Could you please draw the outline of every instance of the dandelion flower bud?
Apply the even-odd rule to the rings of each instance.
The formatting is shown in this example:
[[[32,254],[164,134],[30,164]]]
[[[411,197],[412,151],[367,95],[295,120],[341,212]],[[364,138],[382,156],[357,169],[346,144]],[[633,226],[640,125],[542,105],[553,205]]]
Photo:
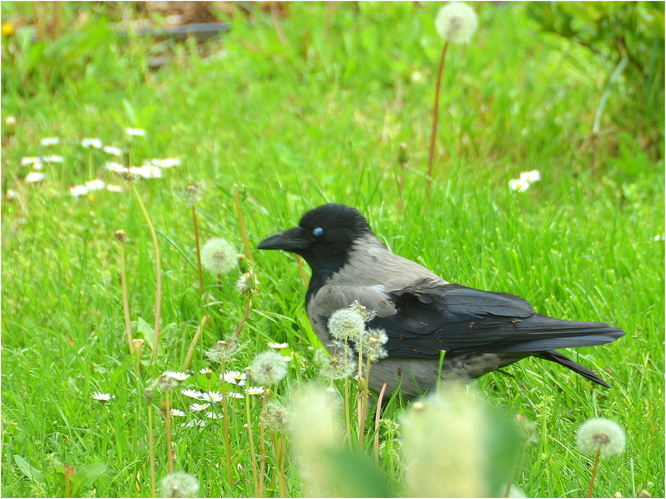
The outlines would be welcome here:
[[[249,370],[250,375],[254,381],[261,385],[271,385],[276,384],[283,379],[287,372],[287,363],[282,355],[273,350],[268,350],[257,355],[250,365]]]
[[[258,290],[258,282],[256,274],[252,272],[244,272],[239,278],[236,284],[236,288],[238,292],[245,295],[250,296],[254,295]]]
[[[142,339],[133,339],[132,341],[134,349],[136,353],[139,358],[141,357],[142,345],[143,347],[144,340]]]
[[[241,274],[248,272],[249,272],[250,268],[249,267],[249,263],[247,257],[243,254],[238,254],[237,256],[238,260],[238,264]]]
[[[467,5],[457,2],[450,2],[439,10],[435,22],[436,29],[440,36],[445,40],[457,43],[467,43],[476,30],[478,25],[478,19],[474,10]]]
[[[126,234],[124,230],[118,230],[114,232],[114,235],[119,242],[124,243],[129,242],[130,240],[126,235]]]
[[[228,242],[222,238],[214,238],[206,242],[201,251],[201,262],[205,269],[214,274],[224,274],[232,270],[236,263],[236,253]]]
[[[365,331],[365,323],[364,316],[360,313],[349,308],[338,310],[331,315],[328,321],[328,331],[335,339],[343,341],[358,341],[363,335]]]
[[[161,482],[160,486],[161,496],[169,498],[180,498],[197,497],[199,489],[199,484],[197,478],[190,474],[183,472],[175,472],[167,475]]]
[[[586,454],[592,454],[598,452],[603,459],[614,455],[624,453],[626,442],[625,432],[619,424],[606,418],[591,418],[584,422],[579,429],[576,443],[580,451]]]

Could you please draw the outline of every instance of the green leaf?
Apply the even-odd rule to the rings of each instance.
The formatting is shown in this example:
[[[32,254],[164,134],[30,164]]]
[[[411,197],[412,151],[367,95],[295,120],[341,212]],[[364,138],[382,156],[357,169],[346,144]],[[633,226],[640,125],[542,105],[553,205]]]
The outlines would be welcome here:
[[[137,328],[138,332],[142,335],[145,341],[152,350],[153,347],[153,338],[154,330],[153,326],[150,325],[140,317],[137,320]]]
[[[77,491],[80,487],[91,487],[94,483],[107,469],[107,465],[103,463],[94,463],[89,465],[79,468],[72,477],[72,492],[75,496]]]
[[[40,471],[32,466],[22,457],[20,455],[14,454],[13,458],[18,467],[30,480],[42,483],[44,483],[44,474]]]

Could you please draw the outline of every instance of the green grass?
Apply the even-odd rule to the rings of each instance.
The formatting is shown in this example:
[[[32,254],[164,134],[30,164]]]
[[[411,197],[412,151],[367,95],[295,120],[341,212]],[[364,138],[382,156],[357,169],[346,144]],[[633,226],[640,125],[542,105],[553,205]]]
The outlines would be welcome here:
[[[338,5],[325,32],[325,6],[295,3],[283,24],[290,46],[282,46],[269,17],[259,14],[254,24],[235,16],[232,33],[212,46],[215,56],[203,60],[191,44],[175,46],[175,58],[157,73],[146,68],[149,41],[106,36],[107,22],[95,15],[81,39],[69,33],[57,44],[36,44],[3,63],[2,117],[17,116],[16,135],[10,140],[3,131],[3,191],[16,190],[19,198],[2,205],[2,495],[52,497],[65,493],[60,481],[30,482],[16,464],[17,454],[45,474],[62,466],[107,465],[104,475],[79,493],[101,497],[150,496],[145,386],[165,369],[178,370],[201,317],[190,210],[182,194],[189,179],[205,184],[199,208],[202,239],[220,235],[242,249],[232,192],[235,183],[245,185],[244,216],[251,244],[296,223],[304,211],[330,200],[350,204],[366,214],[375,232],[393,251],[427,266],[451,282],[524,296],[541,313],[568,319],[602,321],[624,328],[627,336],[609,345],[570,352],[573,358],[600,373],[614,389],[593,388],[577,374],[532,358],[505,369],[513,378],[493,372],[478,382],[491,403],[537,422],[539,441],[530,447],[515,481],[529,497],[578,497],[586,493],[592,462],[575,449],[575,430],[587,417],[604,416],[618,421],[628,433],[627,452],[601,464],[595,495],[634,497],[638,487],[653,481],[652,497],[664,496],[664,243],[653,238],[664,233],[663,144],[656,156],[644,152],[646,138],[631,131],[648,127],[663,141],[663,97],[657,109],[647,107],[627,80],[611,93],[603,119],[598,175],[593,175],[594,153],[589,146],[592,122],[612,66],[584,48],[537,33],[519,5],[479,5],[479,30],[468,47],[451,46],[444,77],[431,214],[424,219],[425,172],[436,65],[441,45],[432,21],[439,5],[359,3]],[[154,323],[155,273],[150,235],[131,189],[119,194],[103,191],[75,200],[68,187],[88,181],[88,169],[109,183],[122,183],[101,167],[107,155],[80,147],[82,137],[98,137],[106,143],[131,148],[123,128],[143,127],[148,135],[131,146],[134,165],[145,158],[179,157],[183,165],[137,185],[159,236],[164,276],[163,333],[158,363],[137,373],[127,353],[121,302],[118,249],[112,232],[122,228],[132,241],[126,246],[131,317]],[[313,337],[303,308],[304,290],[295,260],[287,254],[254,252],[261,287],[243,335],[248,347],[226,367],[242,370],[267,341],[288,341],[294,356],[290,374],[276,391],[285,398],[301,380],[315,378]],[[235,487],[227,490],[222,433],[213,421],[204,429],[175,427],[176,468],[198,475],[203,496],[244,496],[253,495],[243,400],[230,401]],[[217,300],[193,361],[194,372],[209,365],[203,350],[236,329],[245,301],[234,290],[235,275],[224,276],[220,291],[209,274],[204,281]],[[38,141],[56,135],[63,141],[51,150],[65,158],[65,165],[45,165],[46,180],[35,185],[22,182],[29,169],[18,166],[22,156],[45,154]],[[544,179],[524,193],[510,193],[507,181],[532,168],[540,170]],[[407,143],[408,158],[402,214],[397,211],[399,143]],[[158,479],[166,473],[165,444],[162,420],[156,419]],[[303,494],[295,466],[287,466],[290,495]],[[3,18],[22,15],[20,5],[2,2]],[[104,406],[91,398],[93,391],[111,392],[116,398]],[[396,417],[408,404],[391,404],[385,417]],[[381,466],[393,471],[396,460],[386,456]],[[175,407],[185,408],[187,400],[176,394]]]

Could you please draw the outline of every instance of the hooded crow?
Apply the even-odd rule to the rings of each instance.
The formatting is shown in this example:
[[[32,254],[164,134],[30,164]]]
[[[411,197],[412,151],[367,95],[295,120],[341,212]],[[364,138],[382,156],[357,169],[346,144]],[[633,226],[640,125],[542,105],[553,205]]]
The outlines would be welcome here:
[[[517,296],[506,293],[483,291],[449,283],[422,266],[389,251],[372,232],[366,220],[356,209],[340,204],[329,203],[307,212],[296,227],[271,236],[259,244],[258,249],[283,250],[298,254],[305,259],[313,270],[306,298],[306,311],[312,326],[323,345],[331,352],[334,348],[334,341],[327,328],[328,319],[337,310],[349,307],[356,302],[377,313],[367,324],[368,328],[384,329],[389,339],[385,346],[389,357],[372,364],[369,385],[377,392],[386,382],[388,394],[399,390],[405,397],[415,397],[437,384],[441,350],[446,351],[441,373],[443,378],[473,379],[532,355],[560,364],[598,384],[609,387],[599,376],[555,350],[562,348],[594,346],[612,342],[625,334],[621,329],[603,323],[560,320],[536,313],[528,302]]]

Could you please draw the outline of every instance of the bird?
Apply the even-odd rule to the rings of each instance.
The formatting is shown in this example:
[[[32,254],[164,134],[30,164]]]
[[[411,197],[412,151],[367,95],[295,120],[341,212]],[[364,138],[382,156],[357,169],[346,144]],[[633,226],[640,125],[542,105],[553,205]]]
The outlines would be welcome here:
[[[390,395],[399,390],[402,396],[409,399],[422,395],[437,385],[438,379],[470,381],[530,356],[541,358],[561,365],[597,384],[610,388],[609,384],[593,372],[561,353],[556,349],[602,345],[618,339],[626,333],[621,329],[604,323],[563,320],[536,313],[528,301],[513,294],[480,290],[449,282],[417,263],[391,252],[373,233],[365,217],[356,209],[342,204],[328,203],[306,212],[297,226],[270,236],[257,245],[259,250],[282,250],[300,255],[311,267],[312,273],[305,299],[306,312],[312,327],[324,347],[332,353],[337,345],[328,328],[329,318],[338,310],[359,305],[372,312],[367,328],[384,330],[388,339],[385,345],[387,357],[372,364],[368,385],[377,393],[386,383],[385,392]],[[440,369],[441,351],[445,356]]]

